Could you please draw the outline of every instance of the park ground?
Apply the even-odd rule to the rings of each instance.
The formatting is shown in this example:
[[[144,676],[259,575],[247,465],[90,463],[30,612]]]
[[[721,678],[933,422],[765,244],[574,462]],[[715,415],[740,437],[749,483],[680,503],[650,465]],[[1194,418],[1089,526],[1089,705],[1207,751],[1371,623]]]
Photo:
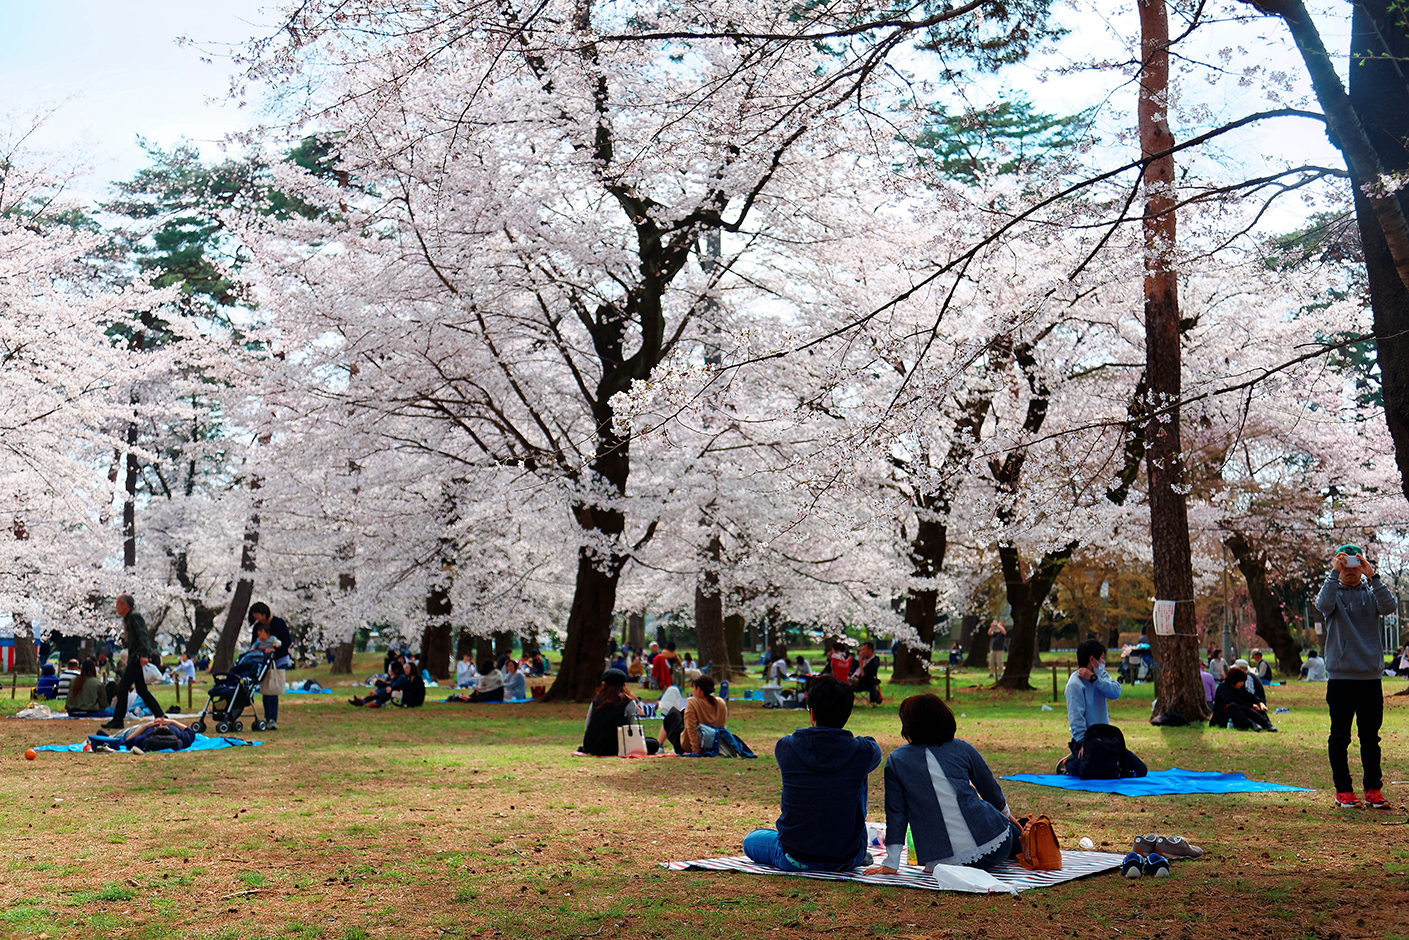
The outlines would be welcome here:
[[[1133,686],[1111,712],[1151,768],[1241,771],[1256,779],[1316,788],[1305,792],[1125,799],[1003,782],[1013,809],[1051,814],[1065,846],[1087,835],[1106,850],[1123,852],[1141,832],[1180,834],[1209,851],[1205,859],[1178,863],[1168,881],[1099,875],[1013,898],[963,895],[790,878],[664,871],[663,860],[738,854],[743,833],[776,818],[779,783],[772,742],[799,724],[799,714],[733,700],[729,725],[759,754],[759,760],[589,759],[569,756],[582,735],[582,705],[459,706],[432,702],[418,711],[350,708],[346,686],[333,695],[284,697],[279,730],[263,734],[264,746],[207,753],[139,756],[42,752],[34,762],[22,757],[26,746],[79,741],[95,722],[0,720],[0,938],[327,938],[669,938],[757,937],[1036,938],[1409,938],[1409,827],[1409,697],[1393,697],[1403,683],[1386,681],[1385,773],[1394,811],[1334,811],[1325,759],[1324,687],[1296,683],[1270,690],[1280,734],[1252,734],[1200,727],[1161,730],[1148,725],[1152,687]],[[1051,702],[1050,674],[1029,694],[982,688],[983,674],[964,673],[951,684],[960,731],[1000,774],[1050,771],[1066,740],[1063,705]],[[876,737],[886,752],[901,744],[895,706],[909,690],[887,685],[884,706],[859,706],[849,728]],[[869,819],[884,819],[881,770],[872,777]],[[358,659],[361,677],[375,670],[380,657]],[[347,683],[319,671],[290,674]]]

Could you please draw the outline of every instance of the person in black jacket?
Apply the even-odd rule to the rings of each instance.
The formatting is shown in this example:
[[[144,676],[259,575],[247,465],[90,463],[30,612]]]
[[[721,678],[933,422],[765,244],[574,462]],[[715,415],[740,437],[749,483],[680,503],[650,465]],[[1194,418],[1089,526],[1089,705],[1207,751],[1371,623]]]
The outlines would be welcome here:
[[[874,643],[866,642],[861,645],[858,651],[858,659],[854,661],[850,681],[856,691],[868,693],[869,701],[872,705],[882,704],[878,674],[880,662],[875,653]]]
[[[156,649],[144,620],[134,609],[134,601],[130,594],[122,594],[115,600],[116,613],[123,618],[124,634],[124,645],[127,651],[127,662],[113,695],[113,717],[100,727],[112,729],[123,729],[129,690],[134,687],[154,718],[162,718],[166,715],[155,697],[147,688],[142,670]]]
[[[1210,726],[1225,726],[1231,721],[1234,728],[1245,730],[1251,728],[1260,731],[1276,731],[1268,716],[1265,705],[1259,702],[1247,688],[1248,675],[1238,665],[1228,670],[1223,681],[1215,692],[1210,721]]]
[[[271,637],[278,642],[277,650],[261,685],[263,711],[266,730],[276,730],[279,708],[279,695],[286,687],[286,669],[293,665],[290,654],[291,636],[287,623],[282,618],[273,616],[270,608],[264,602],[258,602],[250,606],[248,617],[251,624],[257,627],[267,627]]]
[[[614,669],[608,669],[603,673],[597,693],[589,710],[585,726],[583,741],[577,752],[597,756],[618,756],[617,728],[632,723],[640,714],[637,700],[625,688],[628,678],[627,673]],[[657,753],[660,743],[654,738],[646,737],[647,754]]]

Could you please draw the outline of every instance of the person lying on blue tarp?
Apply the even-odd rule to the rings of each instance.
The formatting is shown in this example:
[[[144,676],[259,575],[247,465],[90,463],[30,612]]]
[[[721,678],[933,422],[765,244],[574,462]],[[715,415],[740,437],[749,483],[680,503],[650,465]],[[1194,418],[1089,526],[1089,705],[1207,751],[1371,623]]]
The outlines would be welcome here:
[[[186,749],[195,741],[196,733],[177,720],[159,716],[125,730],[120,735],[89,735],[88,740],[93,749],[128,750],[137,753],[156,751],[174,751]]]

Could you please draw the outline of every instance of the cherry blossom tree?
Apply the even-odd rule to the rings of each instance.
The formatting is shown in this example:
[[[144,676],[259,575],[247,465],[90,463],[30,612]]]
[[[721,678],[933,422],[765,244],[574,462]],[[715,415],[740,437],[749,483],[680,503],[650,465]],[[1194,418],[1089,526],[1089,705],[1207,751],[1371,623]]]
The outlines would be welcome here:
[[[73,635],[92,632],[105,614],[93,604],[115,583],[108,538],[114,489],[102,470],[131,449],[123,430],[153,407],[133,391],[173,370],[168,356],[136,357],[115,334],[131,328],[167,299],[138,280],[113,284],[97,259],[103,237],[79,206],[65,196],[65,185],[74,171],[54,157],[30,150],[25,143],[37,123],[12,119],[0,132],[0,406],[0,492],[5,493],[8,516],[0,533],[0,604],[15,618],[17,647],[29,654],[27,625],[38,618]]]

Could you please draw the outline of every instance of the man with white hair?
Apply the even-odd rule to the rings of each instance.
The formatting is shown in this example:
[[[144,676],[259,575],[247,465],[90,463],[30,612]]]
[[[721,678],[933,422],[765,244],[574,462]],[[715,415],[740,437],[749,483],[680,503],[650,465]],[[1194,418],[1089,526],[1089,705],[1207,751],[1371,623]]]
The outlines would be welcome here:
[[[114,711],[112,719],[100,727],[112,729],[123,729],[129,689],[135,688],[138,695],[148,708],[154,718],[164,718],[165,714],[155,697],[148,689],[144,669],[149,663],[149,655],[155,651],[155,645],[143,618],[134,609],[134,601],[130,594],[122,594],[115,600],[116,613],[123,618],[126,664],[121,674],[113,697]]]

